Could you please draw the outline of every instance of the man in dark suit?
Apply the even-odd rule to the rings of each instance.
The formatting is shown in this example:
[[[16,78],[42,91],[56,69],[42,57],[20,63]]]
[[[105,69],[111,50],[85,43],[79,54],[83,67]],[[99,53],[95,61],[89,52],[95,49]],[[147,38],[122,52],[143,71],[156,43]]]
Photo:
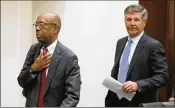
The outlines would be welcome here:
[[[128,101],[127,99],[123,98],[120,100],[117,95],[113,92],[109,90],[105,99],[105,106],[108,107],[127,107],[131,106],[132,107],[139,106],[140,103],[155,102],[159,100],[158,97],[157,89],[162,86],[166,84],[168,80],[168,67],[166,61],[165,53],[162,44],[158,41],[150,37],[145,33],[144,32],[144,27],[145,27],[148,15],[147,11],[143,6],[136,4],[127,7],[124,12],[125,18],[125,23],[127,31],[129,35],[125,37],[118,40],[116,48],[115,58],[115,62],[110,76],[124,84],[123,85],[122,87],[123,91],[127,93],[136,92],[136,93],[132,100]]]
[[[18,80],[19,84],[23,89],[23,94],[26,98],[26,107],[73,107],[77,106],[78,102],[79,102],[81,82],[80,75],[80,68],[78,64],[78,59],[76,55],[70,50],[59,42],[58,39],[58,34],[60,30],[61,26],[61,22],[59,17],[57,14],[53,13],[45,13],[38,16],[36,23],[34,26],[36,30],[36,36],[39,43],[33,44],[30,48],[27,55],[25,62],[21,71],[18,77]]]

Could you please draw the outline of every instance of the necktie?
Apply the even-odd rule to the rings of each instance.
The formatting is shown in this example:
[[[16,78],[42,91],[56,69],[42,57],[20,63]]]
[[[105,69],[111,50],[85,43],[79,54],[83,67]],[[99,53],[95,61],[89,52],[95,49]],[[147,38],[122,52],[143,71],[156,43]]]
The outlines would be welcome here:
[[[130,39],[129,38],[127,46],[124,48],[123,55],[121,59],[120,66],[118,74],[118,78],[119,82],[124,83],[126,80],[127,75],[129,67],[129,65],[128,60],[131,48],[131,46],[132,40]]]
[[[40,91],[38,103],[38,107],[43,107],[44,105],[43,99],[44,95],[45,86],[46,82],[46,69],[48,68],[46,68],[42,71],[41,76],[40,87]],[[45,55],[48,51],[48,49],[47,48],[43,48],[43,55]]]

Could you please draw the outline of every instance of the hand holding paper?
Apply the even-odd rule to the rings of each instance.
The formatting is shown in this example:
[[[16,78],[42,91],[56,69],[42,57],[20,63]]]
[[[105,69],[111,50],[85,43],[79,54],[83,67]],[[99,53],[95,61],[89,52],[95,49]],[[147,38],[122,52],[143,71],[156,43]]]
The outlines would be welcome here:
[[[129,100],[130,102],[134,96],[136,93],[137,92],[127,93],[122,90],[122,85],[124,84],[122,84],[118,81],[114,79],[111,77],[106,77],[103,82],[102,84],[107,88],[118,95],[118,98],[121,99],[123,97]]]

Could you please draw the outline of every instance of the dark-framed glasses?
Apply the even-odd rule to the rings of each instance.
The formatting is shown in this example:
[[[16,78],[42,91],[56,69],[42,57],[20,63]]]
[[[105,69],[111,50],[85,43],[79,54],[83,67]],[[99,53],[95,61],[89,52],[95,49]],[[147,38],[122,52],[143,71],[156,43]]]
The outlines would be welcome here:
[[[42,28],[46,27],[47,25],[51,25],[59,27],[54,23],[47,23],[41,22],[43,23],[37,23],[33,24],[33,26],[36,30],[37,27]]]

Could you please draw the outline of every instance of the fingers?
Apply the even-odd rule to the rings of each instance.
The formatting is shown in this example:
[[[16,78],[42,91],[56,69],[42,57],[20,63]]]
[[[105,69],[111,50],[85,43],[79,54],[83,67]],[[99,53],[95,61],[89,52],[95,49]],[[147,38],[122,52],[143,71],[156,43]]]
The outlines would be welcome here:
[[[130,85],[130,81],[128,81],[124,83],[122,87],[123,90],[126,90]]]
[[[51,61],[51,59],[47,59],[44,63],[43,61],[42,68],[42,69],[47,68],[49,65]]]
[[[40,54],[35,61],[33,65],[34,69],[32,70],[39,71],[40,71],[49,66],[49,63],[50,65],[52,55],[49,53],[47,53],[47,54],[43,56],[41,52]]]
[[[47,54],[43,56],[41,61],[40,64],[42,69],[48,67],[51,61],[51,57],[53,56],[49,53],[47,53]]]
[[[129,93],[134,92],[136,87],[135,86],[135,82],[129,81],[128,81],[124,83],[122,87],[123,91]]]
[[[45,68],[46,67],[48,67],[51,61],[51,59],[47,60],[46,62],[44,62],[42,66]]]
[[[48,68],[46,67],[49,67],[49,64],[45,65],[44,66],[43,64],[42,69]]]
[[[49,53],[45,54],[47,55],[42,56],[41,60],[42,59],[43,60],[47,59],[51,59],[51,56],[53,56]]]
[[[41,56],[39,61],[41,62],[39,63],[45,62],[50,59],[51,59],[52,55],[49,53],[47,53],[47,54],[43,56],[44,55]]]
[[[50,63],[52,55],[51,57],[51,54],[48,54],[44,56],[43,57],[40,63],[40,65],[44,66],[42,65],[48,65],[46,64]]]
[[[130,84],[128,87],[123,90],[126,92],[131,92],[132,90],[132,86]]]
[[[129,92],[132,87],[130,83],[128,82],[126,82],[124,83],[122,88],[124,92]]]
[[[47,54],[49,55],[46,55],[44,60],[45,62],[49,60],[51,60],[52,55],[51,54]]]

